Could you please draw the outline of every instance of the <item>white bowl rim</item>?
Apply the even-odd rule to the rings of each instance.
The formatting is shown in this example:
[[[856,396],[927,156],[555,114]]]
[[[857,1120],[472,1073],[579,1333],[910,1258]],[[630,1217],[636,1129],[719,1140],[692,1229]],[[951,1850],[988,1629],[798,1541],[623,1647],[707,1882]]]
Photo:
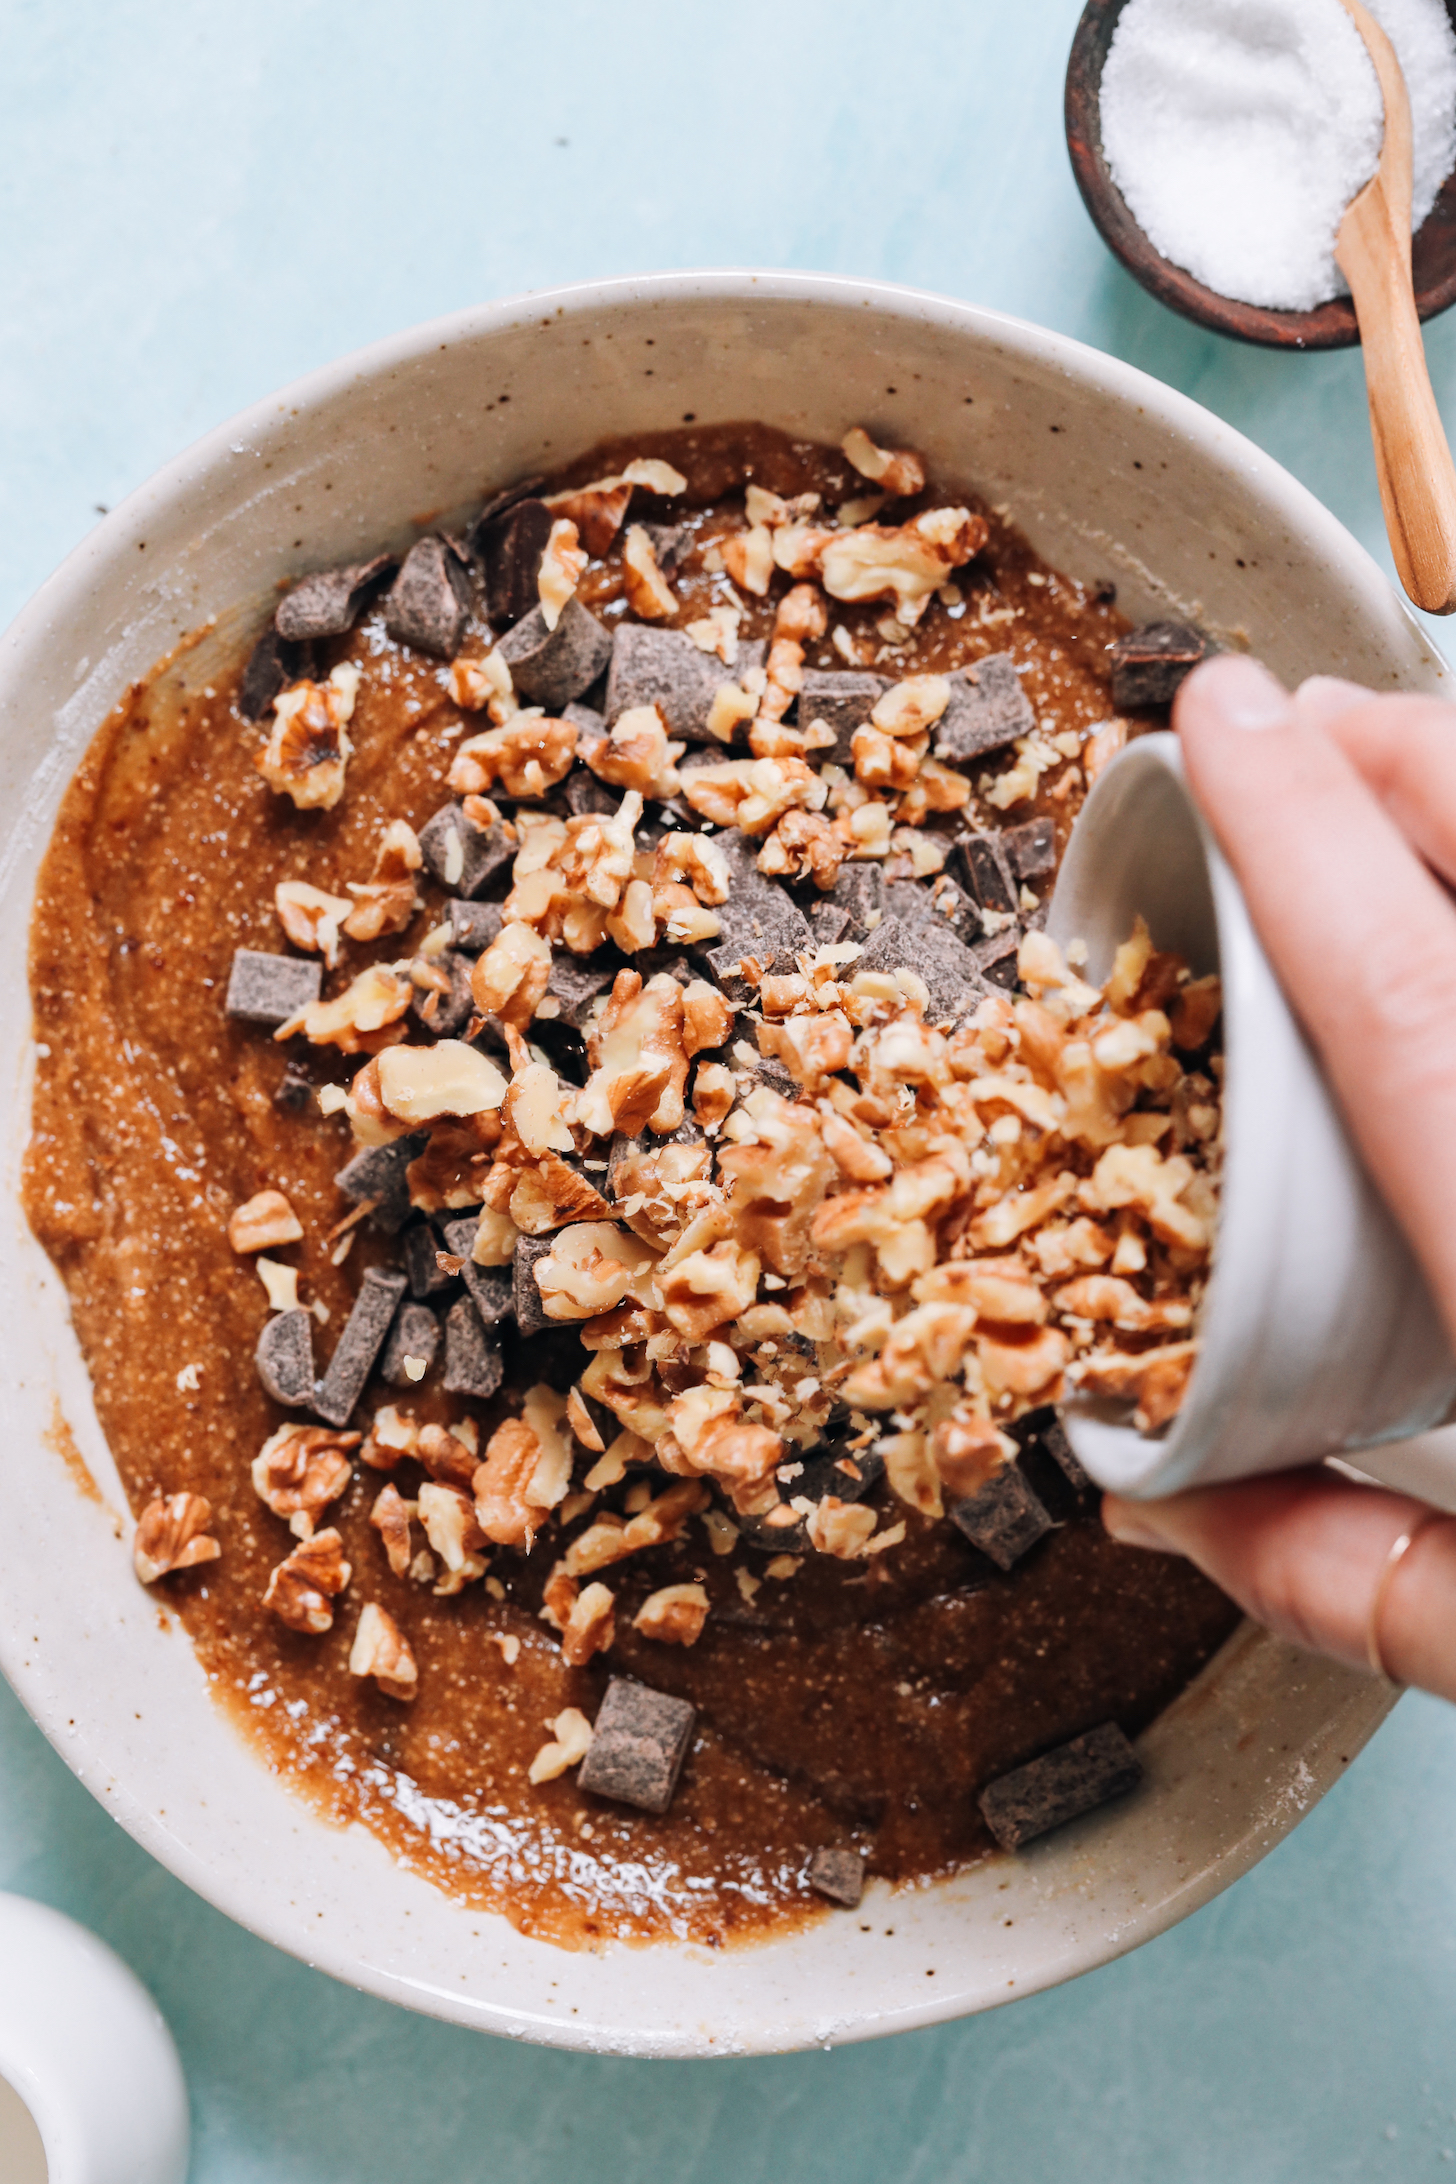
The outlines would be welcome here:
[[[505,330],[515,323],[621,304],[758,298],[872,308],[888,316],[960,329],[1056,369],[1120,403],[1130,404],[1240,474],[1359,589],[1386,591],[1424,649],[1438,660],[1420,627],[1364,548],[1297,479],[1215,414],[1137,369],[1071,338],[1013,316],[905,285],[829,274],[732,267],[674,271],[564,284],[462,309],[369,343],[254,402],[186,447],[137,487],[70,552],[0,636],[0,678],[12,655],[41,636],[60,604],[86,587],[92,565],[137,538],[157,505],[184,496],[191,480],[252,433],[273,428],[281,406],[297,412],[326,401],[351,379],[376,377],[430,349]],[[967,2005],[944,1988],[921,2004],[832,2022],[823,2035],[805,2022],[792,2036],[765,2027],[763,2036],[725,2049],[691,2034],[612,2039],[521,2009],[482,2004],[407,1977],[322,1933],[309,1935],[282,1909],[224,1881],[152,1811],[115,1779],[102,1783],[67,1723],[63,1696],[52,1688],[38,1660],[26,1660],[22,1632],[7,1625],[0,1599],[0,1669],[57,1752],[137,1841],[190,1887],[244,1927],[348,1985],[448,2020],[559,2046],[651,2055],[705,2056],[780,2051],[786,2044],[837,2043],[936,2024],[966,2013]],[[1152,1741],[1173,1713],[1205,1702],[1209,1680],[1229,1656],[1249,1675],[1300,1673],[1306,1687],[1330,1690],[1323,1734],[1249,1815],[1243,1830],[1180,1888],[1121,1916],[1114,1938],[1092,1920],[1003,1996],[975,2006],[988,2007],[1054,1986],[1128,1952],[1201,1907],[1256,1863],[1338,1778],[1399,1696],[1305,1656],[1246,1623],[1147,1734]],[[1094,1839],[1100,1816],[1065,1833]]]

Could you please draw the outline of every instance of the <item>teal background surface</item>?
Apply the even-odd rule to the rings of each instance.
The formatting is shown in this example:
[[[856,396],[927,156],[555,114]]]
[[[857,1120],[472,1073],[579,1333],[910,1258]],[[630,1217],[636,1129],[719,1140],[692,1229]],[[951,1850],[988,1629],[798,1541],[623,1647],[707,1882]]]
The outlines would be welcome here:
[[[1109,260],[1076,198],[1061,136],[1059,95],[1075,0],[872,5],[866,0],[623,0],[506,7],[498,0],[191,0],[4,0],[0,14],[0,621],[6,620],[106,508],[202,431],[299,373],[407,323],[524,288],[653,268],[746,263],[887,276],[1035,319],[1126,358],[1205,403],[1285,462],[1389,567],[1374,487],[1358,353],[1289,358],[1236,347],[1163,313]],[[1456,1715],[1432,1701],[1408,1698],[1333,1794],[1275,1854],[1220,1901],[1126,1961],[994,2016],[831,2054],[697,2065],[584,2059],[488,2041],[357,1996],[256,1942],[184,1890],[114,1827],[0,1685],[0,1885],[51,1901],[101,1932],[151,1986],[176,2032],[195,2100],[195,2184],[474,2184],[794,2179],[794,2184],[1029,2184],[1066,2177],[1133,2184],[1266,2184],[1447,2174],[1456,2157]],[[1456,314],[1428,331],[1436,391],[1456,417]]]

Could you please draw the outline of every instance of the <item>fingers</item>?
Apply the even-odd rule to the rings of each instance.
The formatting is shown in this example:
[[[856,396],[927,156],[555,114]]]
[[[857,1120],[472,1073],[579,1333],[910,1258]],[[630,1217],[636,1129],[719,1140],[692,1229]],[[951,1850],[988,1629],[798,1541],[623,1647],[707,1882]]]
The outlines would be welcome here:
[[[1253,1617],[1280,1635],[1355,1667],[1367,1667],[1373,1610],[1379,1656],[1392,1678],[1456,1700],[1456,1517],[1435,1517],[1417,1502],[1316,1469],[1190,1492],[1159,1502],[1135,1503],[1104,1496],[1103,1519],[1110,1536],[1125,1543],[1185,1555]],[[1410,1549],[1390,1567],[1391,1549],[1403,1535],[1415,1532]]]
[[[1456,910],[1319,712],[1330,695],[1326,688],[1299,706],[1256,662],[1226,656],[1205,664],[1182,686],[1174,712],[1192,790],[1236,872],[1271,964],[1319,1054],[1366,1164],[1416,1251],[1451,1328],[1456,1331],[1456,948]]]
[[[1446,701],[1415,695],[1381,696],[1331,678],[1314,678],[1294,695],[1301,714],[1316,721],[1344,753],[1402,833],[1448,884],[1456,885],[1456,709]]]

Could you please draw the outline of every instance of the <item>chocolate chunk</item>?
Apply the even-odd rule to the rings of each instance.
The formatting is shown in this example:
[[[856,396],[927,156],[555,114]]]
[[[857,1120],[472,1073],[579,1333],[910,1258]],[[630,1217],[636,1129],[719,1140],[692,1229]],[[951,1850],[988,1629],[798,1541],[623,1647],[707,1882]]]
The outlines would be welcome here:
[[[405,1358],[424,1359],[426,1372],[434,1362],[441,1339],[440,1323],[436,1313],[423,1303],[410,1302],[401,1304],[390,1329],[379,1365],[380,1376],[391,1386],[404,1387],[416,1384],[415,1377],[405,1370]]]
[[[854,922],[848,909],[834,901],[832,897],[825,897],[811,904],[807,912],[815,943],[821,946],[836,946],[852,938],[851,927]]]
[[[505,1369],[508,1386],[527,1388],[542,1384],[564,1391],[585,1372],[591,1362],[591,1353],[586,1350],[577,1326],[554,1321],[528,1338],[523,1338],[512,1319],[501,1323],[500,1337],[505,1354]]]
[[[415,988],[411,1002],[411,1014],[436,1038],[457,1038],[465,1028],[476,1011],[471,984],[472,959],[462,952],[448,949],[434,959],[434,966],[450,977],[450,991],[441,993],[437,988]]]
[[[1012,871],[1019,880],[1027,880],[1053,872],[1056,862],[1055,826],[1050,816],[1044,815],[1002,831],[1001,839]]]
[[[588,814],[613,815],[619,807],[624,792],[600,780],[584,766],[575,768],[564,784],[565,801],[572,816],[584,816]],[[567,707],[567,716],[583,708]]]
[[[564,707],[561,717],[577,727],[583,738],[593,738],[605,733],[607,724],[604,713],[579,701],[573,701]]]
[[[404,644],[449,660],[458,652],[469,615],[469,586],[456,554],[442,537],[431,536],[420,539],[410,550],[384,602],[384,621],[389,634]]]
[[[991,983],[1009,991],[1015,987],[1018,973],[1019,935],[1017,928],[1013,927],[975,943],[972,950],[982,976]]]
[[[513,1288],[512,1307],[518,1331],[524,1337],[553,1328],[556,1324],[544,1310],[535,1273],[536,1262],[550,1252],[552,1237],[528,1237],[523,1235],[517,1241],[513,1265]]]
[[[948,861],[956,870],[971,896],[982,909],[1015,915],[1018,905],[1018,888],[1001,835],[993,832],[973,832],[959,836],[952,846]]]
[[[879,923],[885,912],[885,881],[879,864],[869,860],[848,862],[840,869],[829,899],[849,912],[851,927],[846,938],[860,942]]]
[[[1107,1722],[989,1784],[977,1800],[990,1831],[1003,1849],[1012,1850],[1136,1788],[1145,1772],[1126,1736],[1115,1723]]]
[[[484,1326],[494,1326],[514,1310],[514,1274],[512,1265],[492,1266],[477,1265],[471,1256],[478,1231],[479,1215],[473,1215],[445,1222],[441,1230],[447,1252],[465,1261],[461,1273]]]
[[[982,976],[975,954],[948,930],[942,931],[932,923],[906,929],[897,918],[886,917],[864,943],[861,954],[851,968],[851,977],[870,969],[892,972],[903,967],[913,970],[925,983],[929,998],[924,1015],[931,1026],[953,1021],[974,1009],[990,990]]]
[[[486,500],[469,529],[466,540],[469,551],[479,556],[483,534],[504,514],[529,498],[538,498],[540,489],[546,481],[542,475],[533,474],[502,489]]]
[[[852,737],[855,730],[867,723],[874,706],[893,685],[889,677],[865,672],[805,669],[798,701],[798,720],[801,728],[819,719],[836,735],[833,750],[826,746],[814,753],[815,760],[849,767],[853,764]]]
[[[316,572],[302,579],[282,600],[274,616],[274,628],[284,640],[318,640],[349,631],[361,611],[369,587],[395,564],[393,555],[381,554],[366,562]]]
[[[276,1028],[319,999],[323,972],[322,962],[240,948],[234,952],[225,1002],[225,1013],[231,1018]]]
[[[976,1494],[953,1505],[950,1517],[962,1534],[1006,1572],[1053,1527],[1051,1517],[1015,1461],[997,1472]]]
[[[519,499],[495,520],[479,519],[476,529],[476,550],[483,568],[485,612],[490,623],[503,627],[518,622],[538,605],[538,573],[554,520],[543,501],[530,497]]]
[[[312,661],[308,649],[288,642],[270,624],[255,645],[240,681],[236,703],[239,714],[247,721],[260,721],[269,710],[280,692],[303,675]]]
[[[862,1898],[865,1874],[865,1861],[861,1855],[851,1850],[825,1847],[815,1851],[809,1863],[807,1874],[810,1887],[819,1894],[847,1908],[857,1908]]]
[[[460,898],[449,898],[443,906],[451,929],[451,947],[469,956],[478,955],[498,937],[503,921],[500,904],[493,902],[475,902]]]
[[[615,976],[614,969],[558,950],[554,952],[545,997],[556,1000],[557,1009],[553,1020],[547,1011],[547,1021],[554,1020],[578,1032],[584,1029],[597,999],[611,987]],[[634,962],[645,980],[650,974],[643,966],[640,955]]]
[[[573,596],[565,603],[554,630],[548,630],[542,610],[537,606],[501,638],[498,649],[510,668],[515,690],[556,717],[601,675],[611,655],[612,638],[601,622]]]
[[[512,863],[519,845],[507,836],[501,823],[483,829],[467,817],[460,802],[451,802],[432,815],[420,832],[419,841],[425,866],[438,881],[468,901],[479,897],[492,880]]]
[[[385,1234],[396,1234],[411,1213],[407,1172],[408,1165],[426,1149],[429,1133],[415,1133],[382,1146],[361,1150],[333,1177],[338,1188],[354,1202],[373,1201],[371,1224]]]
[[[310,1078],[289,1065],[273,1094],[273,1105],[283,1113],[300,1113],[310,1110],[316,1095],[316,1087]]]
[[[498,1392],[503,1375],[503,1361],[500,1345],[486,1330],[472,1300],[465,1295],[450,1308],[445,1321],[445,1364],[442,1384],[446,1393],[486,1400]]]
[[[400,1252],[413,1298],[423,1300],[451,1286],[453,1278],[437,1265],[441,1246],[433,1227],[428,1221],[414,1222],[404,1230],[400,1243]]]
[[[661,1815],[668,1810],[693,1734],[697,1713],[692,1705],[626,1677],[611,1677],[594,1725],[592,1741],[578,1774],[579,1789]]]
[[[733,999],[746,999],[749,991],[736,979],[737,965],[743,956],[750,955],[766,968],[779,957],[789,958],[781,967],[787,971],[796,967],[791,959],[814,945],[808,920],[784,888],[757,869],[758,844],[737,829],[729,829],[716,838],[729,866],[729,900],[716,907],[720,923],[720,936],[704,954],[714,976]]]
[[[1066,1484],[1076,1496],[1090,1500],[1096,1496],[1097,1489],[1073,1449],[1057,1409],[1053,1406],[1047,1406],[1025,1416],[1009,1429],[1023,1449],[1023,1463],[1034,1455],[1042,1455],[1056,1466]]]
[[[614,722],[623,712],[639,706],[657,704],[672,737],[711,746],[720,760],[728,755],[722,745],[708,735],[707,722],[713,699],[723,684],[738,683],[751,666],[762,664],[765,648],[761,642],[741,643],[731,670],[715,654],[705,653],[683,633],[636,623],[623,623],[615,630],[607,679],[605,705],[607,722]]]
[[[943,873],[934,880],[929,890],[933,918],[972,949],[982,940],[983,924],[980,909],[971,897],[948,875]]]
[[[1160,621],[1146,624],[1118,640],[1110,649],[1113,705],[1120,711],[1136,707],[1169,705],[1189,673],[1215,649],[1206,635],[1191,625]]]
[[[951,694],[949,705],[932,732],[935,758],[963,763],[1004,746],[1035,729],[1035,716],[1009,655],[990,655],[970,667],[954,671],[948,678]]]
[[[345,1427],[368,1381],[407,1285],[405,1274],[377,1267],[366,1271],[348,1320],[340,1335],[326,1375],[318,1385],[313,1404],[315,1412],[330,1425]]]
[[[735,1519],[746,1545],[769,1553],[802,1552],[809,1546],[804,1517],[789,1507],[796,1498],[819,1502],[829,1495],[847,1504],[864,1500],[884,1478],[884,1460],[873,1448],[852,1451],[843,1441],[831,1441],[802,1458],[788,1457],[802,1466],[797,1475],[780,1483],[786,1501],[759,1518],[739,1516]],[[797,1338],[781,1336],[775,1338],[780,1350],[799,1346]],[[808,1344],[807,1355],[814,1358],[813,1344]]]
[[[264,1390],[275,1402],[290,1406],[312,1403],[315,1383],[311,1313],[300,1307],[272,1315],[261,1331],[255,1351],[256,1370]]]

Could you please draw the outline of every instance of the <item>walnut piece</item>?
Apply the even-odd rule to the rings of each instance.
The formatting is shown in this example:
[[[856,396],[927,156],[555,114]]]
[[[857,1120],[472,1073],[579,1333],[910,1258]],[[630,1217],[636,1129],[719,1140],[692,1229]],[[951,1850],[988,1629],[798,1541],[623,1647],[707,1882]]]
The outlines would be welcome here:
[[[328,968],[334,969],[338,964],[341,927],[354,908],[350,899],[329,893],[309,883],[301,881],[281,881],[275,888],[276,914],[287,938],[304,951],[322,954]]]
[[[281,692],[274,703],[274,717],[268,740],[254,762],[272,789],[289,796],[298,809],[332,809],[343,796],[347,763],[354,748],[346,730],[354,710],[360,677],[359,667],[341,663],[322,684],[305,680]]]
[[[333,1045],[348,1054],[367,1050],[373,1037],[406,1015],[414,991],[409,981],[384,964],[375,964],[360,972],[340,996],[311,1003],[278,1028],[273,1037],[280,1042],[300,1033],[314,1045]]]
[[[289,1422],[270,1436],[250,1467],[254,1489],[274,1514],[286,1520],[297,1538],[310,1539],[323,1509],[345,1492],[353,1476],[349,1453],[361,1443],[360,1433]]]
[[[362,1610],[347,1665],[355,1677],[372,1676],[383,1693],[402,1701],[411,1701],[417,1694],[418,1672],[413,1654],[397,1623],[388,1611],[374,1603],[368,1603]]]
[[[669,740],[666,725],[656,704],[629,708],[620,714],[605,737],[597,737],[583,745],[581,755],[588,768],[604,782],[661,799],[676,794],[679,783],[673,768],[687,746]]]
[[[633,525],[628,529],[622,556],[623,586],[628,605],[634,614],[645,620],[669,619],[676,614],[678,603],[658,564],[651,537],[642,525]]]
[[[553,1740],[540,1747],[530,1764],[528,1777],[532,1784],[540,1784],[557,1778],[585,1758],[592,1739],[592,1726],[578,1709],[568,1708],[559,1713],[550,1724]]]
[[[657,1642],[693,1646],[701,1635],[709,1610],[709,1599],[704,1586],[698,1583],[678,1583],[658,1589],[647,1598],[633,1620],[634,1626],[644,1637]]]
[[[923,490],[925,483],[924,465],[921,456],[907,450],[885,450],[876,445],[862,427],[856,426],[847,433],[841,443],[843,453],[859,473],[881,488],[887,496],[897,498],[911,496]]]
[[[345,1590],[351,1575],[351,1564],[344,1558],[342,1537],[335,1528],[329,1527],[304,1540],[272,1571],[262,1602],[291,1629],[310,1635],[321,1635],[333,1626],[332,1598]]]
[[[274,1189],[265,1189],[236,1208],[228,1222],[228,1238],[231,1248],[239,1255],[300,1241],[305,1231],[286,1195]]]
[[[477,1115],[498,1110],[507,1096],[507,1079],[486,1055],[459,1040],[440,1040],[427,1047],[397,1045],[385,1049],[368,1068],[377,1074],[378,1096],[387,1113],[397,1121],[414,1127],[444,1117]]]
[[[403,820],[394,820],[385,828],[370,882],[348,884],[355,903],[343,926],[349,938],[365,943],[405,929],[420,906],[412,876],[422,867],[422,850],[413,829]]]
[[[172,1571],[190,1568],[220,1558],[221,1544],[205,1531],[213,1513],[208,1499],[185,1491],[149,1501],[138,1521],[133,1544],[134,1567],[142,1583],[151,1584]]]
[[[575,592],[588,564],[589,556],[579,545],[576,524],[565,518],[559,518],[553,523],[539,569],[537,581],[542,617],[548,631],[554,631],[564,608]]]
[[[576,755],[579,733],[575,723],[530,710],[519,711],[504,724],[467,739],[458,747],[447,776],[449,788],[462,795],[486,794],[498,784],[510,797],[539,798],[569,774]]]
[[[391,1481],[382,1488],[371,1509],[369,1522],[379,1533],[390,1568],[396,1576],[405,1576],[413,1555],[410,1530],[412,1506],[405,1502]]]
[[[984,520],[963,508],[943,508],[927,511],[896,529],[868,524],[851,531],[832,534],[819,557],[823,586],[832,597],[850,602],[889,600],[897,619],[906,629],[915,626],[951,571],[982,550],[989,534]]]

